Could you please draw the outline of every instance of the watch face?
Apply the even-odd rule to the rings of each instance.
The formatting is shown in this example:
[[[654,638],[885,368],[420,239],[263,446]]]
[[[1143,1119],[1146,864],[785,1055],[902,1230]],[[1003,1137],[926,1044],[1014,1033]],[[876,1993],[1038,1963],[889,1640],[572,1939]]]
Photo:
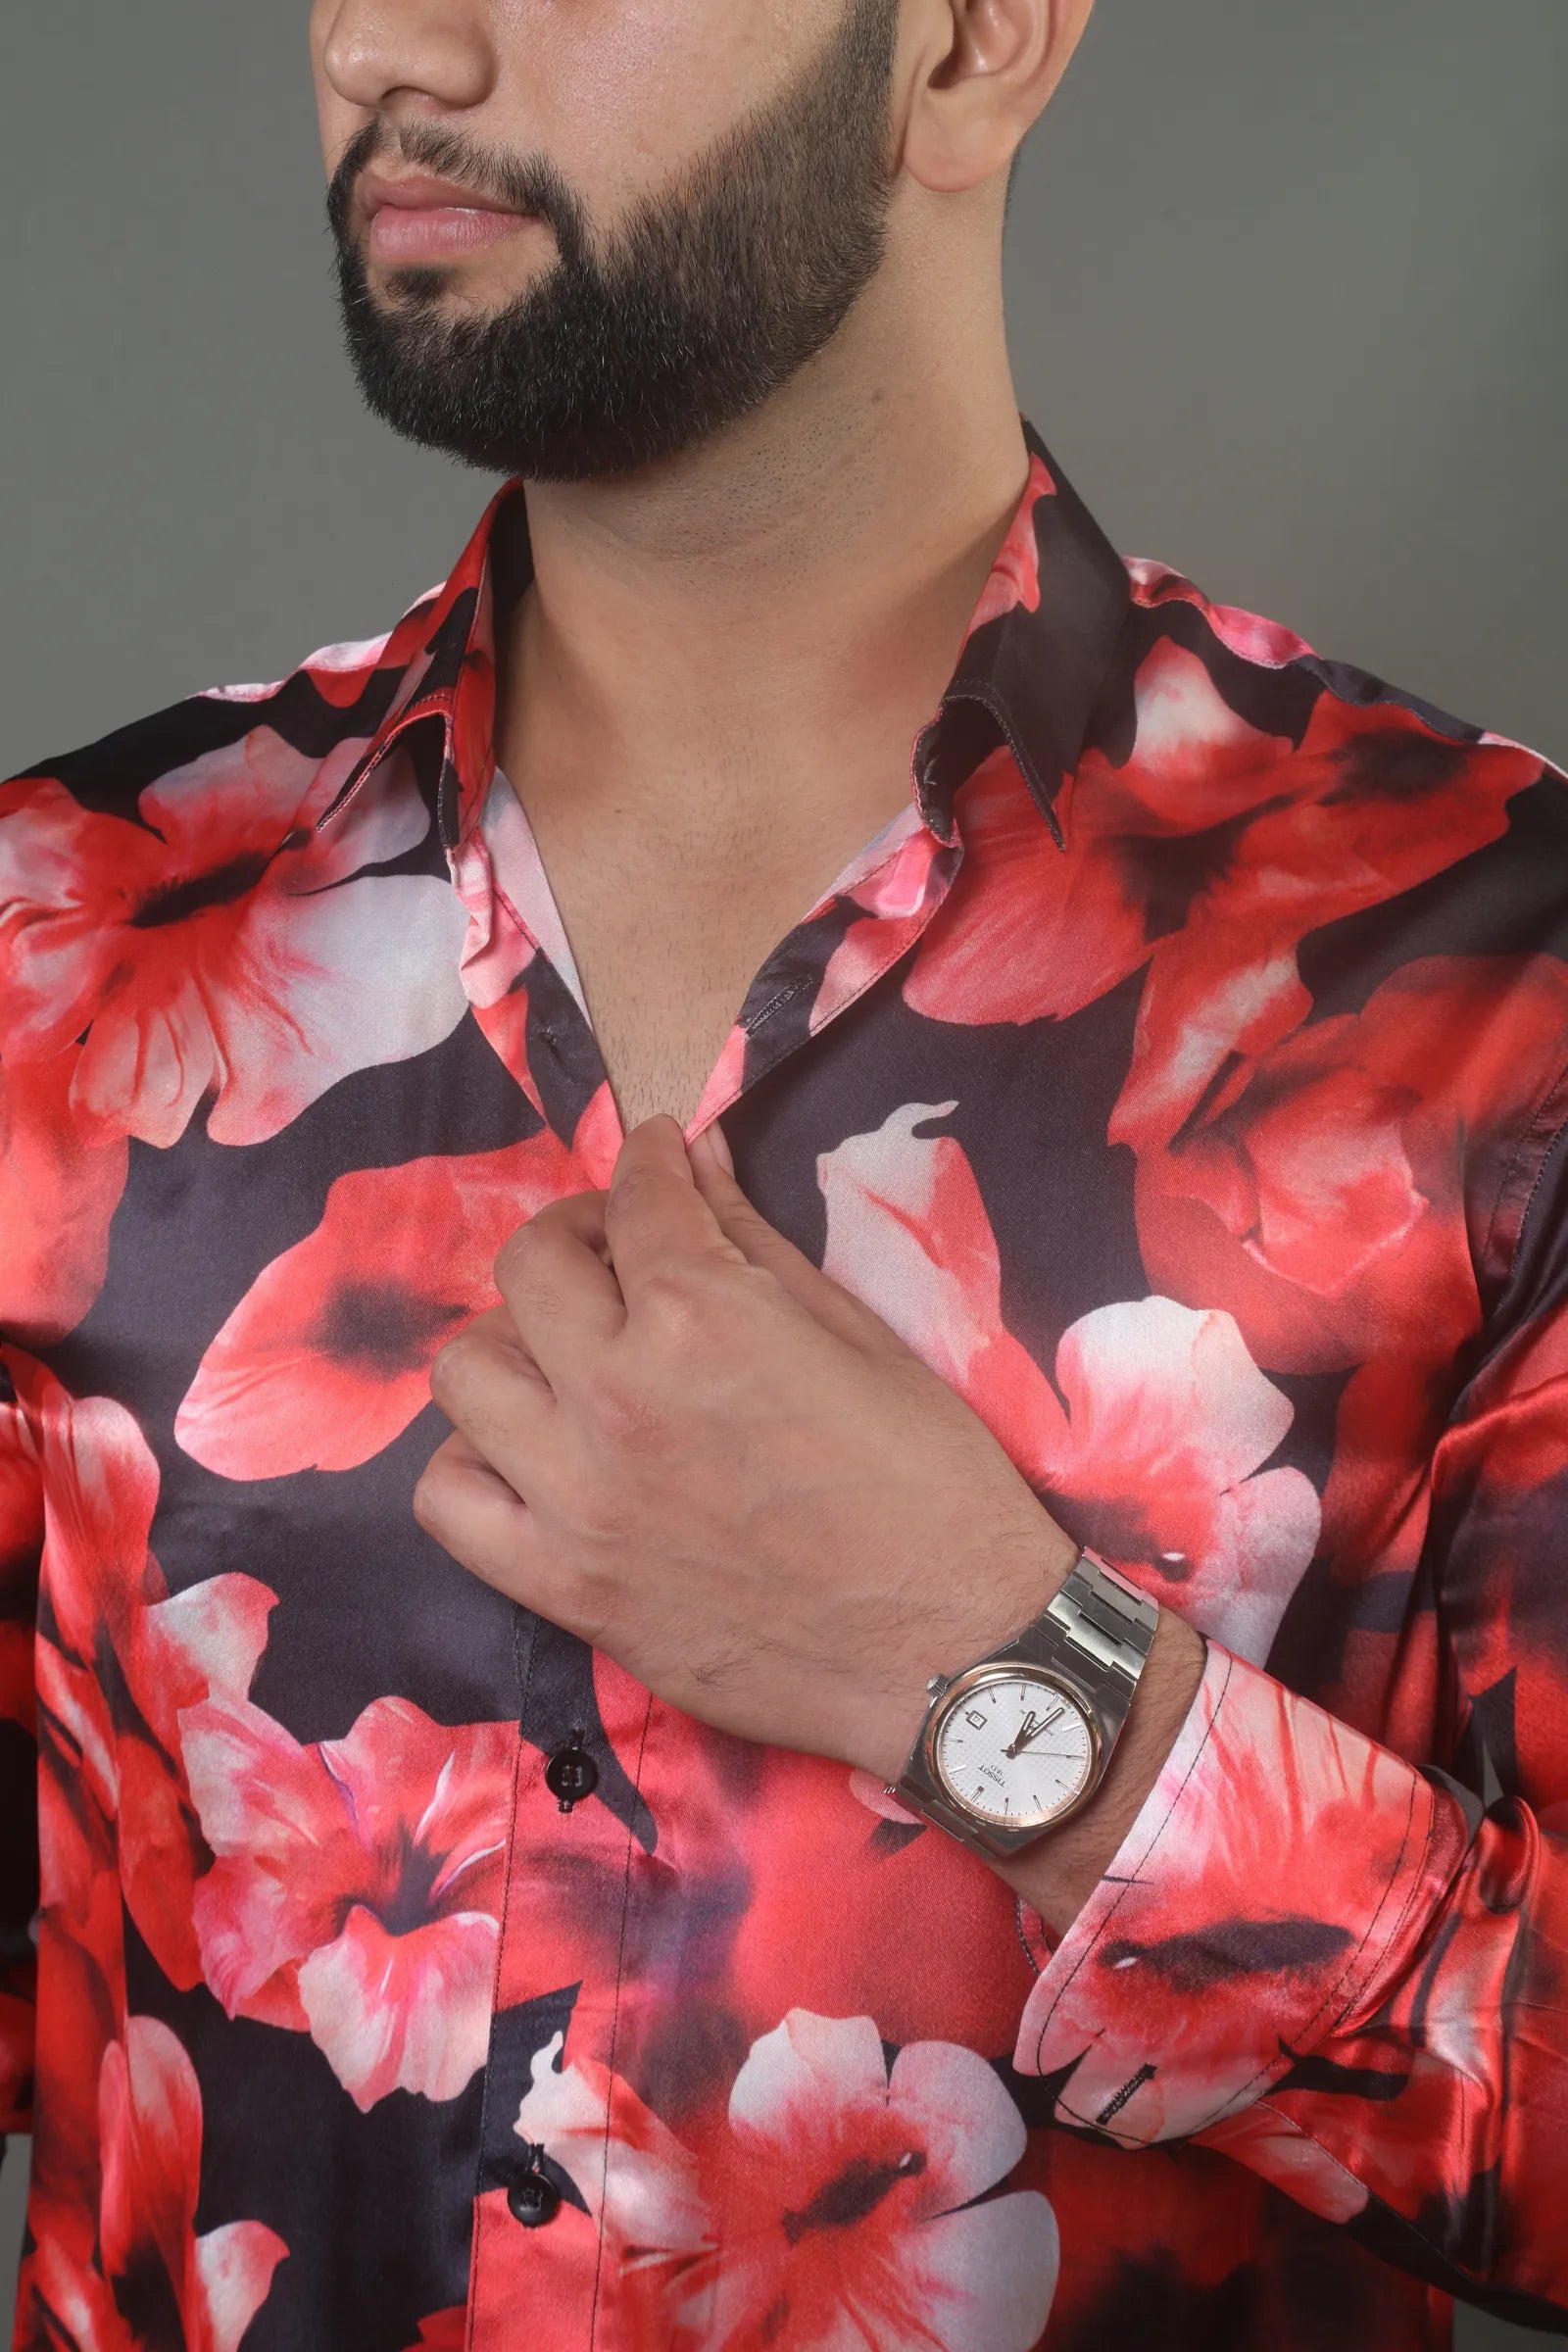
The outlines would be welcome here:
[[[1003,1668],[960,1692],[940,1718],[931,1744],[932,1762],[950,1796],[990,1824],[1006,1829],[1037,1827],[1054,1818],[1083,1790],[1095,1763],[1095,1738],[1088,1718],[1079,1703],[1054,1685],[1023,1669]]]

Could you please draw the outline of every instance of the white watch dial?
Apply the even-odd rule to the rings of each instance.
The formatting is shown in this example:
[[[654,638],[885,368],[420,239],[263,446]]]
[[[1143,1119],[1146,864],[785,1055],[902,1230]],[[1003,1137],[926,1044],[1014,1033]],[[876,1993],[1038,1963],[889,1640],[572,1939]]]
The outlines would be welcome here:
[[[1049,1823],[1080,1793],[1091,1776],[1095,1751],[1091,1725],[1078,1703],[1054,1685],[1021,1669],[1003,1671],[971,1687],[947,1708],[936,1728],[930,1753],[939,1778],[954,1799],[991,1824],[1009,1830]]]

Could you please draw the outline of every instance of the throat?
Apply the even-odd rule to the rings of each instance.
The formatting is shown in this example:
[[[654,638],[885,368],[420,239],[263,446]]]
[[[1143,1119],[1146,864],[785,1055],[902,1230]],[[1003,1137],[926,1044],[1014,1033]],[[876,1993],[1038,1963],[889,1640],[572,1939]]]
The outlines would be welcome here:
[[[709,1080],[728,1039],[751,973],[742,974],[732,986],[702,988],[688,976],[686,987],[672,959],[644,974],[644,988],[621,991],[584,981],[596,1040],[624,1131],[661,1112],[674,1117],[684,1130],[695,1115]]]
[[[656,822],[633,801],[616,811],[574,798],[564,786],[541,790],[508,764],[503,785],[522,823],[514,859],[499,833],[492,846],[500,880],[515,867],[514,898],[539,939],[560,935],[567,945],[623,1131],[660,1112],[689,1126],[759,972],[866,845],[909,800],[904,775],[883,780],[880,793],[847,792],[842,806],[812,811],[800,794],[773,793],[766,808],[743,814],[709,795],[709,821]]]

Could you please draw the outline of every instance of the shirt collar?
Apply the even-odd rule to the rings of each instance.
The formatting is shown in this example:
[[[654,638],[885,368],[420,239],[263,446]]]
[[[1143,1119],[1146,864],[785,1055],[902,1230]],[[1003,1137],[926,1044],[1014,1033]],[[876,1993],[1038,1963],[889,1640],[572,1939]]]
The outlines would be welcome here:
[[[1060,471],[1028,417],[1019,416],[1030,460],[1028,482],[968,622],[960,656],[934,716],[915,740],[915,798],[922,820],[945,844],[955,840],[953,797],[967,776],[1004,739],[1058,846],[1066,846],[1056,799],[1078,763],[1091,715],[1131,606],[1127,569]],[[383,716],[318,824],[338,815],[392,744],[413,728],[440,725],[442,755],[438,804],[443,839],[454,847],[477,820],[494,769],[495,672],[493,577],[497,523],[510,500],[508,595],[514,598],[531,578],[522,475],[497,489],[447,579],[410,609],[382,647],[376,672],[392,686]]]

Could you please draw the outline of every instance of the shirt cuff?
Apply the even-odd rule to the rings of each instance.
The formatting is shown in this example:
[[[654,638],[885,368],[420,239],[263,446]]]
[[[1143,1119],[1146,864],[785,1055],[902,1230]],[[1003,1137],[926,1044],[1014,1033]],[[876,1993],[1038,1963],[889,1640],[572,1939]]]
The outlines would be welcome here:
[[[1412,1904],[1421,1913],[1442,1901],[1442,1887],[1427,1867],[1440,1803],[1437,1789],[1405,1761],[1210,1639],[1203,1677],[1158,1779],[1102,1880],[1053,1951],[1036,1915],[1024,1910],[1025,1936],[1047,1961],[1024,2008],[1013,2063],[1019,2073],[1053,2079],[1055,2119],[1131,2147],[1193,2134],[1252,2103],[1367,1993],[1391,1952],[1401,1948]]]

